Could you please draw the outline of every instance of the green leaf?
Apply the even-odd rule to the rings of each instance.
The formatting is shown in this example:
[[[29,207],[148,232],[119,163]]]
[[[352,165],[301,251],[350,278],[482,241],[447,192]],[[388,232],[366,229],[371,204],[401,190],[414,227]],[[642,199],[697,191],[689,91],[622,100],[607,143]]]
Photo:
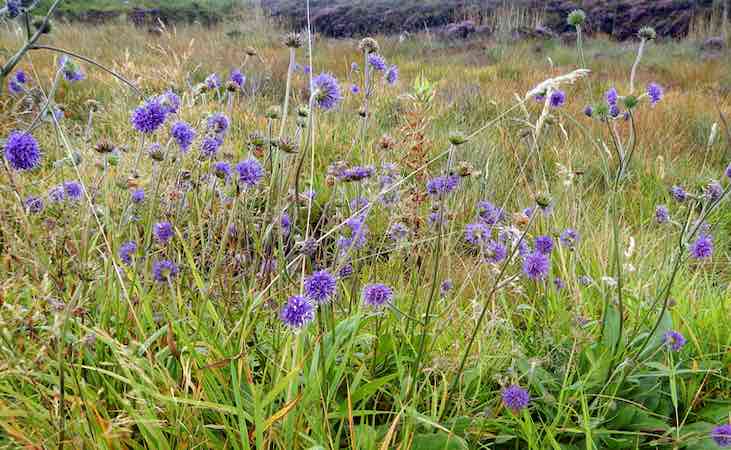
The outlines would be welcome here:
[[[467,443],[461,438],[457,436],[444,433],[430,433],[426,434],[419,434],[415,435],[412,444],[412,449],[427,450],[465,450],[469,449]]]

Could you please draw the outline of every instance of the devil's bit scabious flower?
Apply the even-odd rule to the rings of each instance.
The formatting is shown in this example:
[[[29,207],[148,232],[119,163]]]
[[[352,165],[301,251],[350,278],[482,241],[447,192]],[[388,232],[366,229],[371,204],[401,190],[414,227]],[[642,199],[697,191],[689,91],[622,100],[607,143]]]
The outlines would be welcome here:
[[[592,284],[593,282],[592,278],[590,276],[586,275],[583,275],[578,278],[578,283],[582,286],[588,286]]]
[[[613,106],[617,105],[618,99],[618,93],[616,89],[617,88],[612,87],[607,91],[605,95],[607,104],[611,106]]]
[[[678,185],[675,185],[670,188],[670,193],[673,198],[677,201],[682,203],[683,202],[687,199],[687,193],[684,189],[684,188]]]
[[[174,235],[174,231],[171,223],[167,222],[159,222],[154,225],[153,229],[153,233],[156,240],[161,244],[167,244]]]
[[[137,245],[135,241],[127,241],[120,246],[118,253],[120,260],[125,264],[130,265],[132,262],[132,258],[133,254],[137,251]]]
[[[350,91],[351,93],[356,95],[359,94],[360,90],[359,86],[358,86],[354,84],[352,86],[351,84]]]
[[[220,88],[221,84],[220,80],[217,74],[213,73],[206,77],[206,78],[204,82],[207,88],[213,90]]]
[[[714,247],[711,235],[705,234],[701,234],[692,244],[690,248],[691,257],[698,260],[703,259],[709,258],[712,256]]]
[[[229,119],[225,114],[221,113],[214,113],[208,118],[207,123],[207,130],[217,134],[224,134],[228,130],[230,123]]]
[[[158,100],[166,114],[173,114],[178,112],[180,108],[181,104],[181,100],[179,96],[171,90],[169,90],[163,94],[159,96]]]
[[[287,212],[283,212],[280,218],[280,227],[284,236],[288,236],[290,234],[292,225],[290,216]]]
[[[727,448],[731,447],[731,424],[726,424],[715,427],[711,432],[710,436],[715,443],[721,448]]]
[[[8,137],[4,147],[4,154],[5,158],[14,170],[23,171],[34,169],[40,165],[41,154],[39,146],[36,140],[31,134],[19,131],[13,131]]]
[[[723,186],[716,180],[712,181],[705,187],[704,192],[705,196],[712,202],[717,202],[722,196],[724,191]]]
[[[237,163],[236,169],[239,175],[239,183],[243,184],[246,187],[254,187],[261,182],[264,176],[264,171],[261,165],[256,159],[250,158]]]
[[[480,201],[477,205],[479,218],[484,222],[489,225],[494,225],[498,223],[504,219],[505,213],[503,209],[496,206],[489,201],[485,200],[486,201]]]
[[[488,240],[490,236],[491,228],[485,224],[481,222],[471,223],[466,225],[465,230],[465,240],[469,243],[473,245],[480,245],[485,244]]]
[[[655,212],[655,219],[658,224],[667,224],[670,220],[670,214],[667,206],[663,205],[657,205]]]
[[[559,291],[565,288],[566,286],[563,280],[559,277],[555,277],[553,281],[555,288]]]
[[[395,65],[391,65],[386,71],[384,78],[389,85],[394,85],[397,83],[399,76],[399,71],[397,66]]]
[[[56,203],[62,202],[65,198],[65,194],[64,187],[61,185],[50,188],[47,194],[48,197],[51,202]]]
[[[450,193],[455,190],[458,185],[460,180],[460,176],[441,176],[432,179],[427,182],[426,187],[428,194],[432,196],[439,197]]]
[[[731,179],[731,162],[727,167],[725,171],[725,176],[730,179]]]
[[[550,236],[542,235],[544,236],[539,236],[535,238],[534,245],[535,243],[535,249],[539,252],[547,255],[551,253],[554,245],[552,238]]]
[[[533,280],[543,280],[547,275],[550,268],[550,262],[548,256],[542,253],[536,251],[525,256],[523,264],[523,273],[529,278]]]
[[[8,12],[8,16],[12,19],[13,19],[19,16],[21,11],[21,1],[19,0],[7,0],[6,3],[6,7]]]
[[[167,114],[165,109],[156,97],[155,99],[149,100],[135,109],[131,117],[132,124],[137,131],[145,134],[149,134],[153,133],[162,126],[166,119]]]
[[[83,194],[83,187],[79,182],[75,181],[67,181],[69,182],[64,182],[63,186],[65,197],[72,201],[79,201]]]
[[[504,405],[516,413],[526,408],[530,402],[530,396],[527,390],[524,389],[517,385],[514,384],[509,386],[502,391],[502,400]]]
[[[29,213],[34,214],[40,213],[43,209],[44,205],[42,199],[38,197],[32,196],[28,196],[24,202],[24,207]]]
[[[337,178],[342,181],[347,182],[360,181],[371,177],[375,172],[374,167],[370,166],[360,167],[362,166],[357,166],[352,168],[344,170],[338,174]]]
[[[299,329],[305,326],[314,319],[314,307],[304,296],[296,295],[289,298],[287,302],[283,307],[280,313],[280,318],[285,325],[291,328]]]
[[[23,92],[23,86],[27,81],[27,77],[26,73],[22,70],[18,70],[14,75],[14,76],[10,78],[8,84],[8,88],[11,94],[18,94]]]
[[[131,201],[136,204],[139,204],[143,202],[145,198],[145,192],[143,188],[140,188],[133,190],[131,194]]]
[[[368,63],[374,70],[378,71],[382,71],[386,70],[386,62],[383,57],[376,53],[370,53],[367,59]]]
[[[650,100],[652,106],[656,105],[662,98],[664,93],[663,89],[659,84],[655,83],[650,83],[647,87],[647,94]]]
[[[390,240],[396,242],[400,241],[404,239],[408,236],[409,230],[407,226],[399,222],[396,222],[391,225],[387,234]]]
[[[676,331],[669,331],[664,334],[663,339],[663,343],[673,351],[676,352],[680,351],[685,344],[686,344],[686,340],[682,334]]]
[[[337,80],[334,76],[328,73],[322,73],[312,80],[314,91],[313,95],[315,104],[322,109],[329,110],[335,107],[342,99],[341,89]]]
[[[451,279],[446,279],[441,283],[440,288],[440,297],[444,297],[451,291],[453,287],[453,283]]]
[[[318,304],[323,304],[329,302],[335,294],[337,286],[337,281],[335,277],[326,270],[322,270],[313,273],[313,274],[305,279],[304,284],[304,291],[307,298],[312,301]]]
[[[365,304],[374,307],[381,307],[393,300],[393,292],[392,288],[380,283],[375,284],[369,284],[364,287],[362,293],[363,300]]]
[[[560,90],[554,90],[550,96],[549,103],[552,108],[557,108],[563,105],[566,100],[566,96],[564,92]]]
[[[232,69],[230,76],[230,81],[234,82],[240,89],[244,86],[246,79],[245,75],[239,70],[238,69],[234,69],[233,71]]]
[[[344,265],[343,265],[338,272],[338,277],[341,279],[345,279],[350,277],[353,273],[354,272],[352,264],[348,263]]]
[[[215,176],[221,179],[226,180],[230,177],[231,170],[230,163],[223,161],[218,161],[213,164],[213,172]]]
[[[505,245],[498,241],[494,240],[489,240],[484,248],[484,253],[486,261],[493,264],[498,263],[504,260],[507,256],[507,249]]]
[[[593,116],[594,110],[592,106],[588,105],[587,105],[584,110],[585,117],[586,116],[590,118]]]
[[[180,148],[181,152],[187,152],[192,144],[192,143],[195,138],[196,134],[192,127],[187,123],[182,121],[178,121],[173,124],[170,131],[173,138],[176,142]]]
[[[574,249],[578,242],[580,237],[577,231],[570,228],[568,228],[561,233],[560,237],[560,241],[562,245],[570,249]]]
[[[179,271],[178,267],[173,261],[169,260],[158,260],[153,263],[152,272],[153,270],[153,276],[156,281],[160,283],[163,283],[173,279],[178,275]]]
[[[200,150],[202,155],[207,158],[210,158],[214,156],[223,143],[223,139],[218,135],[208,135],[200,142]]]
[[[72,83],[84,80],[85,76],[78,65],[68,57],[64,55],[59,60],[59,66],[63,73],[64,79]]]

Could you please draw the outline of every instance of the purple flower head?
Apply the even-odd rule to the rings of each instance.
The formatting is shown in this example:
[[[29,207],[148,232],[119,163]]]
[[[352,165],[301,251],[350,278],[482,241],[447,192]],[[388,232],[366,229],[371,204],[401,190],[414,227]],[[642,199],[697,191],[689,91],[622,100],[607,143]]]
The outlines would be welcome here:
[[[397,83],[399,76],[399,71],[397,66],[395,65],[391,65],[386,71],[385,75],[384,73],[384,78],[386,82],[390,85],[394,85]]]
[[[536,280],[541,280],[546,277],[550,269],[550,261],[547,255],[539,252],[532,252],[525,256],[523,263],[523,272],[529,279]]]
[[[349,208],[351,212],[356,212],[361,211],[361,213],[366,213],[367,209],[370,204],[369,200],[365,197],[360,196],[352,199],[349,203]]]
[[[326,270],[321,270],[314,273],[305,279],[304,284],[304,291],[307,298],[312,301],[318,304],[321,304],[329,302],[335,294],[337,286],[337,281],[335,277]]]
[[[484,248],[485,260],[490,263],[496,264],[504,260],[507,256],[508,251],[505,245],[498,241],[494,240],[489,240]]]
[[[63,74],[65,80],[72,83],[84,80],[85,76],[78,65],[72,59],[65,55],[59,59],[59,67]]]
[[[731,424],[726,424],[715,427],[711,432],[710,436],[715,443],[721,448],[727,448],[731,447]]]
[[[362,293],[364,304],[374,307],[382,307],[386,304],[391,302],[393,298],[393,292],[392,288],[380,283],[368,284],[364,287]]]
[[[730,163],[725,170],[725,176],[730,179],[731,179],[731,163]]]
[[[233,69],[235,70],[232,70],[230,76],[230,80],[234,83],[240,88],[241,88],[245,85],[246,79],[245,75],[243,75],[241,71],[237,69]]]
[[[260,183],[264,176],[264,170],[257,159],[250,158],[240,162],[236,165],[236,169],[239,175],[239,183],[249,188],[254,187]]]
[[[63,186],[65,195],[65,197],[72,201],[80,201],[83,194],[83,186],[79,182],[75,181],[67,181],[69,182],[64,182]]]
[[[6,0],[6,7],[8,12],[8,16],[13,19],[19,16],[21,12],[21,7],[22,5],[20,0]]]
[[[171,222],[159,222],[154,225],[153,229],[153,233],[156,240],[161,244],[166,244],[170,241],[174,234],[174,231]]]
[[[28,196],[24,202],[24,206],[27,211],[32,214],[36,214],[41,212],[44,207],[43,201],[41,198],[33,196]]]
[[[341,279],[345,279],[350,277],[353,273],[353,268],[352,264],[348,263],[344,265],[343,265],[338,272],[338,277]]]
[[[215,176],[219,178],[227,181],[230,177],[231,172],[231,168],[229,163],[225,161],[218,161],[213,164],[213,172]]]
[[[345,182],[360,181],[364,179],[369,178],[375,173],[374,167],[370,166],[360,167],[362,166],[357,166],[352,168],[343,170],[337,177],[340,180]]]
[[[207,123],[207,130],[214,133],[219,134],[225,134],[229,128],[230,122],[228,118],[225,114],[221,113],[214,113],[208,118]]]
[[[427,221],[428,225],[432,227],[436,227],[440,225],[445,225],[448,220],[448,216],[440,211],[431,211],[427,217]]]
[[[466,224],[465,231],[465,240],[469,243],[476,246],[482,245],[486,243],[490,238],[491,232],[491,228],[485,224],[481,222]]]
[[[143,202],[145,198],[145,192],[143,188],[140,188],[133,190],[131,194],[131,201],[136,204],[139,204]]]
[[[376,53],[369,53],[367,60],[368,64],[376,71],[382,71],[386,70],[386,62],[384,58]]]
[[[178,267],[173,261],[169,260],[159,260],[154,262],[152,267],[153,277],[157,282],[162,283],[166,282],[173,279],[178,275],[179,271]]]
[[[162,126],[166,119],[167,114],[165,109],[157,98],[148,101],[136,108],[132,114],[131,119],[132,124],[137,131],[146,134],[150,134],[155,132]]]
[[[290,234],[291,230],[291,219],[288,213],[287,212],[283,212],[280,218],[280,227],[284,236],[288,236]]]
[[[8,84],[8,88],[11,94],[18,94],[24,91],[23,85],[27,82],[27,77],[26,73],[22,70],[18,70],[9,80]]]
[[[305,65],[302,70],[304,75],[309,75],[312,71],[312,67],[309,65]]]
[[[360,89],[358,85],[354,84],[352,84],[350,88],[350,92],[353,94],[357,95],[360,91]]]
[[[504,405],[516,413],[526,408],[529,404],[531,399],[528,391],[514,384],[505,388],[502,392],[502,400]]]
[[[451,279],[446,279],[441,283],[440,288],[440,297],[446,297],[446,296],[453,288],[453,283]]]
[[[563,280],[559,277],[555,277],[553,281],[555,288],[559,291],[565,288],[566,286]]]
[[[482,221],[489,225],[496,225],[505,218],[505,213],[503,209],[496,206],[490,202],[485,200],[486,201],[480,201],[477,206],[478,208],[478,215]]]
[[[214,90],[220,88],[221,84],[218,74],[213,73],[209,75],[208,75],[204,81],[208,89]]]
[[[442,176],[431,179],[427,182],[426,187],[428,194],[435,197],[440,197],[450,193],[456,189],[460,180],[459,176],[453,175],[455,176]]]
[[[314,100],[317,106],[325,110],[329,110],[335,107],[342,100],[342,96],[340,86],[336,78],[332,75],[328,73],[322,73],[312,80],[313,92]]]
[[[305,326],[314,319],[314,306],[303,296],[296,295],[289,298],[287,302],[280,311],[280,318],[285,325],[294,329],[299,329]]]
[[[359,70],[359,66],[358,63],[354,62],[352,62],[351,65],[351,71],[353,72],[357,72]]]
[[[687,199],[687,193],[684,189],[684,188],[678,185],[675,185],[670,188],[670,193],[673,198],[677,201],[682,203],[683,202]]]
[[[588,286],[592,284],[593,282],[592,278],[590,276],[586,275],[583,275],[578,278],[578,283],[582,286]]]
[[[619,107],[615,104],[616,105],[610,105],[609,112],[610,117],[615,118],[616,118],[620,115],[620,111]]]
[[[580,238],[579,233],[573,229],[567,228],[561,233],[560,237],[560,241],[562,245],[570,249],[574,249],[578,242]]]
[[[337,242],[337,245],[342,254],[346,254],[352,249],[361,249],[367,242],[367,238],[368,228],[364,221],[365,221],[365,217],[362,215],[358,215],[353,217],[348,218],[345,223],[345,229],[350,233],[347,235],[340,236]]]
[[[549,103],[552,108],[557,108],[561,106],[565,103],[566,99],[566,96],[564,92],[560,90],[556,90],[551,93]]]
[[[121,245],[118,251],[118,255],[120,259],[124,264],[129,265],[132,263],[132,258],[133,254],[137,252],[137,243],[134,241],[127,241]]]
[[[663,97],[664,93],[663,88],[659,84],[655,83],[649,83],[647,87],[647,94],[650,99],[651,105],[653,106],[660,102]]]
[[[41,153],[38,143],[32,135],[28,133],[17,131],[13,131],[8,137],[4,147],[4,155],[11,168],[20,171],[25,171],[34,169],[40,165]]]
[[[218,135],[208,135],[204,137],[200,144],[200,150],[203,157],[208,158],[214,157],[223,143],[223,139]]]
[[[612,87],[607,91],[605,95],[607,104],[610,106],[616,106],[618,101],[618,93],[616,89],[617,88]]]
[[[714,248],[713,242],[711,236],[707,234],[701,234],[691,245],[690,249],[691,257],[698,260],[710,258],[712,256]]]
[[[387,234],[388,234],[389,239],[395,242],[401,241],[405,239],[409,234],[409,230],[407,226],[399,222],[394,222],[390,227]]]
[[[686,343],[685,337],[680,333],[676,331],[669,331],[664,334],[663,339],[663,343],[673,351],[676,352],[680,351]]]
[[[655,211],[655,219],[658,224],[667,224],[670,220],[670,216],[669,209],[664,205],[657,205]]]
[[[591,118],[593,115],[593,113],[594,111],[592,106],[589,105],[585,107],[584,111],[583,111],[586,116]]]
[[[534,243],[536,251],[547,255],[551,253],[554,245],[553,240],[550,236],[542,235],[544,236],[539,236],[535,238]]]
[[[64,201],[65,197],[65,191],[63,185],[58,185],[50,188],[47,194],[50,201],[54,203],[58,203]]]
[[[174,92],[172,90],[168,90],[158,98],[159,103],[161,104],[166,114],[171,114],[176,113],[179,111],[181,104],[181,100],[179,96]]]
[[[173,124],[171,128],[171,135],[176,142],[180,148],[181,152],[187,152],[196,136],[196,133],[190,125],[183,121],[178,121]]]
[[[719,182],[714,180],[709,183],[706,187],[704,191],[705,196],[712,202],[716,202],[720,200],[723,195],[724,190],[722,186]]]

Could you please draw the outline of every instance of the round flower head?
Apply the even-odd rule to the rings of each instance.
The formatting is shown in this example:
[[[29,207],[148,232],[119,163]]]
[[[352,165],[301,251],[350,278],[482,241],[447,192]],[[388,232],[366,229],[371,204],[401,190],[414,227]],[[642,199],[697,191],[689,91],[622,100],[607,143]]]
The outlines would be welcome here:
[[[724,174],[727,178],[731,179],[731,162],[727,167]]]
[[[620,110],[618,106],[619,105],[613,104],[615,105],[610,105],[609,110],[609,116],[612,118],[617,118],[620,114]]]
[[[560,90],[556,90],[551,93],[549,103],[552,108],[557,108],[561,106],[565,103],[566,97],[565,93]]]
[[[230,176],[231,172],[231,168],[229,163],[224,161],[218,161],[213,164],[213,172],[215,176],[223,180],[228,180]]]
[[[578,242],[580,237],[578,233],[574,229],[568,228],[561,233],[560,237],[560,241],[562,245],[570,249],[574,249]]]
[[[159,103],[161,104],[166,114],[170,114],[178,112],[181,105],[181,100],[179,96],[174,92],[172,90],[168,90],[158,98]]]
[[[4,147],[4,155],[10,166],[13,170],[24,171],[34,169],[40,165],[41,153],[38,143],[32,135],[28,133],[17,131],[13,131],[8,137]]]
[[[145,192],[143,188],[139,188],[132,191],[131,196],[131,201],[136,204],[139,204],[143,202],[145,198]]]
[[[13,19],[19,16],[21,12],[21,1],[19,0],[7,0],[6,3],[7,13],[8,11],[8,16],[12,19]]]
[[[505,218],[505,213],[503,209],[496,206],[489,201],[485,200],[486,201],[480,201],[477,206],[478,208],[478,215],[482,221],[489,225],[493,225],[497,224]]]
[[[223,143],[223,139],[217,135],[208,135],[201,141],[200,146],[200,150],[203,157],[207,158],[211,158],[216,154]]]
[[[79,182],[73,181],[64,182],[63,186],[65,195],[65,198],[74,201],[80,201],[83,194],[83,186]]]
[[[650,83],[647,87],[647,94],[650,100],[652,106],[653,106],[660,102],[664,94],[663,88],[659,84],[655,83]]]
[[[360,93],[360,89],[358,85],[354,84],[352,84],[350,88],[350,92],[355,95],[359,94]]]
[[[426,187],[428,194],[437,197],[448,194],[455,190],[459,184],[460,178],[459,176],[442,176],[431,179],[427,182]]]
[[[28,80],[26,73],[22,70],[18,70],[9,80],[8,84],[8,88],[11,94],[21,94],[24,90],[23,86]]]
[[[312,301],[318,304],[328,303],[335,294],[337,286],[337,281],[335,277],[326,270],[321,270],[314,273],[305,279],[304,284],[304,291],[307,298]]]
[[[374,70],[379,71],[386,71],[386,63],[385,59],[376,53],[372,53],[368,55],[367,62]]]
[[[543,280],[547,275],[550,268],[550,261],[547,255],[539,252],[533,252],[525,256],[523,263],[523,272],[529,279],[536,280]]]
[[[441,283],[440,288],[440,297],[444,297],[451,291],[453,287],[453,283],[451,279],[446,279]]]
[[[65,80],[72,83],[84,80],[85,76],[78,65],[72,60],[68,57],[64,55],[59,60],[59,66],[63,74]]]
[[[399,71],[397,66],[395,65],[391,65],[386,71],[385,75],[384,73],[384,78],[386,82],[390,85],[394,85],[397,83],[399,75]]]
[[[283,307],[280,313],[280,318],[285,325],[291,328],[299,329],[305,326],[314,319],[314,306],[303,296],[296,295],[289,298],[287,302]]]
[[[705,187],[704,192],[705,196],[712,202],[716,202],[720,200],[723,195],[724,190],[721,184],[717,181],[712,181]]]
[[[469,243],[473,245],[481,245],[485,243],[489,240],[491,232],[491,228],[485,224],[481,222],[477,222],[466,225],[465,230],[465,240]]]
[[[618,99],[618,93],[616,89],[617,88],[612,87],[607,91],[605,95],[606,99],[608,105],[612,106],[613,105],[617,105]]]
[[[585,115],[586,116],[590,118],[593,116],[594,112],[593,106],[587,105],[583,111]]]
[[[397,242],[405,239],[409,235],[409,230],[407,226],[400,222],[396,222],[391,225],[387,234],[390,240]]]
[[[220,80],[217,74],[213,73],[206,77],[206,78],[204,82],[205,83],[207,88],[213,90],[220,88],[221,84]]]
[[[656,206],[655,215],[656,222],[659,224],[667,224],[670,220],[670,214],[667,206],[663,205]]]
[[[713,441],[721,448],[731,448],[731,424],[725,424],[716,427],[711,431],[710,436]]]
[[[254,187],[260,183],[264,176],[264,170],[260,164],[256,159],[250,158],[237,163],[236,169],[239,175],[239,183],[243,184],[246,187]]]
[[[347,182],[360,181],[364,179],[369,178],[375,173],[374,167],[370,166],[363,167],[357,166],[352,168],[344,170],[338,174],[337,178],[342,181]]]
[[[714,248],[713,243],[711,236],[706,234],[702,234],[693,242],[690,248],[691,257],[698,260],[710,258],[712,256]]]
[[[317,106],[325,110],[329,110],[335,107],[342,99],[341,89],[337,80],[334,76],[328,73],[322,73],[312,80],[313,92],[314,100]]]
[[[378,42],[374,39],[370,37],[366,37],[361,40],[358,45],[358,49],[367,54],[373,53],[377,53],[380,49]]]
[[[239,69],[234,69],[233,71],[232,69],[230,76],[230,80],[234,83],[240,88],[242,88],[246,82],[246,78]]]
[[[65,198],[65,194],[64,187],[61,185],[55,186],[49,189],[48,194],[47,192],[48,197],[51,202],[56,203],[62,202]]]
[[[174,123],[170,129],[171,135],[176,142],[180,148],[181,152],[187,152],[192,144],[192,143],[195,138],[196,134],[192,127],[184,121],[179,121]]]
[[[221,113],[215,113],[210,116],[207,121],[207,129],[212,132],[219,134],[224,134],[228,130],[230,123],[229,119],[225,114]]]
[[[43,201],[40,197],[30,196],[25,199],[24,204],[25,209],[31,214],[35,214],[39,213],[43,210],[44,206]]]
[[[150,134],[155,132],[162,126],[166,119],[166,111],[157,98],[148,101],[136,108],[132,114],[131,121],[135,129],[139,132],[146,134]]]
[[[682,203],[683,202],[687,199],[687,193],[684,189],[684,188],[678,185],[675,185],[670,188],[670,193],[673,198],[677,201]]]
[[[351,65],[351,71],[354,72],[358,72],[359,68],[359,67],[358,63],[354,62],[352,62]]]
[[[524,389],[517,385],[513,384],[502,390],[502,398],[503,404],[514,412],[518,412],[526,408],[530,402],[530,396],[527,390]]]
[[[154,225],[153,229],[153,233],[157,241],[161,244],[167,244],[174,235],[174,231],[171,223],[167,222],[159,222]]]
[[[390,287],[380,283],[375,284],[369,284],[364,287],[362,293],[364,304],[374,307],[382,307],[393,300],[393,291]]]
[[[682,334],[676,331],[669,331],[664,334],[663,339],[664,344],[668,347],[675,352],[679,352],[686,343],[686,340]]]
[[[137,251],[137,245],[135,241],[127,241],[121,245],[118,251],[118,255],[120,259],[124,264],[129,265],[132,263],[132,258],[133,254]]]
[[[173,261],[169,260],[157,260],[153,264],[152,270],[154,279],[159,283],[163,283],[173,279],[178,275],[179,271],[178,267]]]
[[[312,71],[312,67],[308,65],[305,65],[303,68],[303,72],[305,75],[309,75]]]
[[[545,236],[540,236],[536,237],[534,242],[536,251],[545,254],[550,254],[553,248],[553,241],[551,237],[543,235]]]
[[[292,225],[291,223],[291,219],[288,213],[287,212],[283,212],[280,218],[280,227],[284,236],[288,236],[290,234]]]
[[[560,291],[561,290],[565,288],[566,286],[564,282],[560,277],[556,277],[553,281],[555,288]]]
[[[495,264],[500,262],[504,260],[507,256],[507,249],[505,245],[498,241],[494,240],[489,240],[485,246],[484,249],[485,258],[487,262]]]
[[[353,268],[352,264],[347,264],[343,265],[338,272],[338,277],[341,279],[349,278],[353,273]]]

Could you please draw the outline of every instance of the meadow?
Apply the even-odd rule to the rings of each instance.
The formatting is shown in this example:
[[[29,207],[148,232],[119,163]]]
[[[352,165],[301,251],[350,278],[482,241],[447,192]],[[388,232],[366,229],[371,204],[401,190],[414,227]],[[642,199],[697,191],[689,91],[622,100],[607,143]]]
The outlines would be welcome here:
[[[731,208],[731,59],[728,52],[703,53],[695,40],[659,41],[646,29],[634,41],[618,43],[598,35],[578,42],[493,40],[445,43],[432,34],[335,40],[275,26],[258,9],[212,28],[167,25],[154,32],[119,22],[96,26],[55,23],[5,76],[0,97],[0,190],[0,448],[451,449],[713,449],[731,447]],[[5,66],[33,33],[21,16],[0,21],[0,62]]]

